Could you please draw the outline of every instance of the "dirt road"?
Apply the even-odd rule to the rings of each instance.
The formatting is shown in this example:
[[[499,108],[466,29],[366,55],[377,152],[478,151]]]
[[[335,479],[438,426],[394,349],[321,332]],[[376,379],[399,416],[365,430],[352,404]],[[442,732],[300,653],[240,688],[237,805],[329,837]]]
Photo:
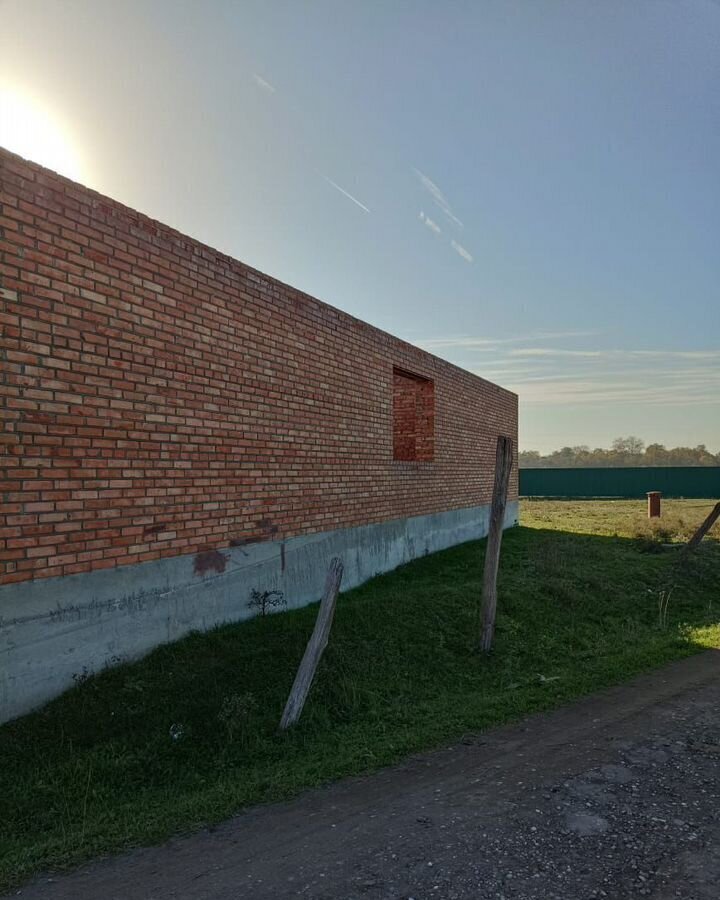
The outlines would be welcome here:
[[[163,900],[174,898],[217,900],[308,898],[315,900],[476,900],[480,898],[584,900],[591,898],[718,898],[720,891],[720,653],[713,650],[559,710],[465,740],[366,778],[350,780],[302,795],[291,802],[249,810],[214,830],[90,865],[66,877],[42,878],[11,895],[46,900]]]

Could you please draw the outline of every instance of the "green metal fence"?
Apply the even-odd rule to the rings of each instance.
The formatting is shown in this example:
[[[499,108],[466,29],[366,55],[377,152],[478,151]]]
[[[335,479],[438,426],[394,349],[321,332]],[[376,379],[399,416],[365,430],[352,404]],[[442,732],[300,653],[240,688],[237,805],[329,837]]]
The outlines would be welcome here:
[[[587,498],[591,497],[642,498],[650,491],[661,491],[664,497],[687,498],[720,498],[720,466],[712,467],[649,467],[605,468],[522,468],[519,473],[520,496],[532,497]]]

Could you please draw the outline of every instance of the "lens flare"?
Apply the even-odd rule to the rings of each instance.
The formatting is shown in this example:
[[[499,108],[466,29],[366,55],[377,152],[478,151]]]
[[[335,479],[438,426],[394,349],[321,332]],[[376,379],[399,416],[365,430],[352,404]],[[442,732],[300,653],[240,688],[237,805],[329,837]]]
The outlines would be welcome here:
[[[83,181],[83,168],[81,157],[67,128],[58,117],[29,95],[0,84],[0,146],[77,181]]]

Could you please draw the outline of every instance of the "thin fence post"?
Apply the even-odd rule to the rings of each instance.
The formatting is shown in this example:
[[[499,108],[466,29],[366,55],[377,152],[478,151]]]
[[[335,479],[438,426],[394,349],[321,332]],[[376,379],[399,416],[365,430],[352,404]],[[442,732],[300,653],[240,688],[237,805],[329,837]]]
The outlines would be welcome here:
[[[720,502],[717,502],[709,514],[682,551],[684,555],[697,548],[705,536],[715,523],[720,517]]]
[[[324,592],[315,625],[298,670],[280,722],[279,730],[284,730],[293,725],[299,719],[309,692],[321,657],[327,645],[343,572],[343,564],[339,558],[333,558],[327,574]]]
[[[479,649],[483,652],[488,652],[491,648],[494,634],[497,598],[497,576],[507,500],[509,480],[513,462],[513,439],[507,436],[500,435],[497,440],[494,484],[484,567],[479,623]]]

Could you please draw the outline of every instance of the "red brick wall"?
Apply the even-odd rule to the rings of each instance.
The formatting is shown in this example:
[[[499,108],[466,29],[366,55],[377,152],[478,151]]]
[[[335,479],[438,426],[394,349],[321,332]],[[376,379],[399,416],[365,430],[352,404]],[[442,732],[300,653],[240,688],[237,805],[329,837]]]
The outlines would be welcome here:
[[[490,502],[496,434],[517,432],[517,397],[108,199],[0,150],[0,392],[4,422],[0,436],[0,582],[9,582],[81,572],[242,543],[362,524]],[[434,462],[398,462],[393,459],[393,367],[431,379],[434,396]]]

